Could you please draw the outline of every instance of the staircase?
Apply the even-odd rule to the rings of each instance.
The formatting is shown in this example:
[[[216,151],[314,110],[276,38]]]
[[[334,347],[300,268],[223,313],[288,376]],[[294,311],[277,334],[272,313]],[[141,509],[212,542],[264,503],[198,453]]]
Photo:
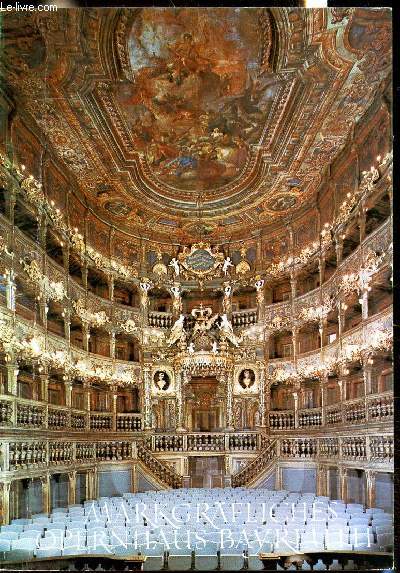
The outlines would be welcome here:
[[[270,440],[267,445],[256,458],[252,459],[247,465],[232,476],[232,486],[235,487],[252,486],[255,482],[265,478],[267,474],[271,472],[275,465],[277,451],[276,453],[277,440]]]
[[[137,444],[137,456],[140,461],[153,478],[170,488],[175,489],[183,487],[183,480],[182,476],[178,474],[170,467],[163,463],[150,452],[143,443]]]

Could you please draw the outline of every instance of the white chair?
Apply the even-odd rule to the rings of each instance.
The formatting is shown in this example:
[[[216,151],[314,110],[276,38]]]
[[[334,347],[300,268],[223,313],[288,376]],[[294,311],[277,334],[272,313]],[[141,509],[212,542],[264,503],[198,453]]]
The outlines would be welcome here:
[[[36,551],[36,558],[40,558],[57,557],[61,556],[62,550],[60,547],[59,549],[53,548],[45,548],[39,547]]]
[[[145,547],[141,548],[138,552],[146,556],[147,558],[143,566],[143,570],[150,571],[157,571],[161,570],[163,566],[164,546],[161,544],[157,544],[152,547]]]
[[[2,538],[0,538],[0,552],[5,552],[10,550],[11,546],[11,540]]]
[[[183,547],[180,549],[173,548],[170,549],[168,556],[168,568],[173,571],[186,571],[191,569],[192,559],[192,548],[188,547]]]
[[[206,571],[211,571],[217,568],[218,564],[218,558],[217,554],[218,548],[218,544],[214,542],[209,542],[204,545],[200,544],[195,549],[195,569]]]
[[[242,569],[244,565],[244,559],[243,548],[235,546],[229,548],[221,548],[220,553],[220,562],[222,570],[229,570],[236,571]]]
[[[5,540],[10,540],[8,541],[19,539],[19,537],[20,533],[16,531],[11,530],[7,531],[1,531],[0,534],[0,540],[4,539]]]
[[[339,563],[337,559],[334,559],[331,565],[329,566],[329,570],[331,571],[338,570],[342,570],[342,565],[340,564]]]
[[[327,568],[326,566],[321,559],[318,559],[317,563],[313,565],[313,571],[318,570],[327,570]]]
[[[18,532],[22,532],[24,528],[24,525],[20,524],[11,524],[7,525],[2,525],[0,529],[1,532],[9,531]]]

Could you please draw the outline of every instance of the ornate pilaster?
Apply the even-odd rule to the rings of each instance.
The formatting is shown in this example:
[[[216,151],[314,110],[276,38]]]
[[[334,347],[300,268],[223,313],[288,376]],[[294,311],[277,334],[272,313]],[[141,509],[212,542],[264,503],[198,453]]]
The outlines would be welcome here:
[[[316,470],[316,494],[319,496],[323,496],[327,495],[327,471],[326,467],[320,464],[318,464]]]
[[[15,312],[16,308],[16,287],[14,273],[12,270],[6,273],[7,278],[6,283],[6,301],[7,309],[11,310],[11,311]]]
[[[173,296],[173,303],[172,308],[174,317],[178,317],[180,314],[182,310],[182,305],[181,292],[179,283],[174,283],[174,285],[170,289]]]
[[[176,393],[177,409],[176,424],[177,422],[176,432],[186,432],[186,428],[184,426],[184,411],[183,396],[183,392],[184,372],[177,372],[175,375]]]
[[[233,372],[229,371],[227,374],[226,386],[227,390],[226,414],[226,431],[234,431],[233,408]]]
[[[339,485],[340,497],[346,504],[347,502],[348,495],[347,468],[339,467]]]
[[[41,391],[41,397],[42,401],[48,402],[48,393],[49,375],[46,371],[45,373],[41,373],[39,376]]]
[[[297,428],[299,427],[298,407],[299,405],[299,393],[297,392],[293,392],[294,406],[294,427]]]
[[[72,380],[65,375],[63,378],[64,382],[65,394],[65,405],[69,408],[71,407],[72,401]]]
[[[367,507],[375,507],[376,495],[376,472],[370,469],[365,470],[366,480],[366,503]]]
[[[6,525],[10,523],[10,498],[11,482],[2,482],[1,486],[1,501],[2,521],[2,525]]]
[[[82,325],[83,341],[84,352],[89,352],[89,346],[90,330],[89,326],[87,323],[83,323]]]
[[[116,336],[115,331],[111,331],[110,334],[110,358],[115,359],[115,353],[116,343],[115,338]]]
[[[77,471],[73,470],[73,471],[68,472],[68,504],[71,505],[76,503],[76,477]]]
[[[7,387],[8,393],[13,394],[11,395],[17,396],[18,392],[18,375],[19,371],[18,364],[13,363],[6,365],[7,379]]]
[[[86,426],[86,430],[90,431],[90,423],[91,401],[91,388],[90,383],[87,379],[83,381],[83,386],[85,394],[85,408],[87,411]]]
[[[321,377],[320,382],[321,404],[321,425],[325,427],[326,419],[326,411],[327,397],[327,393],[328,375]]]
[[[223,283],[224,289],[223,308],[223,312],[227,315],[229,320],[231,319],[232,305],[232,288],[228,281]]]
[[[318,261],[319,277],[320,286],[322,286],[324,282],[325,278],[325,270],[326,266],[325,259],[321,254],[321,256]]]
[[[146,365],[143,369],[144,385],[144,430],[150,430],[153,428],[152,417],[151,388],[151,382],[150,367]]]
[[[148,293],[151,288],[152,284],[146,280],[148,279],[143,279],[140,283],[140,306],[142,313],[142,317],[143,325],[148,325],[148,303],[149,305]]]
[[[260,390],[259,393],[259,409],[260,427],[264,428],[266,425],[266,411],[265,388],[265,371],[263,367],[260,372],[259,385]]]
[[[343,253],[343,240],[339,235],[335,236],[335,242],[336,258],[337,266],[339,266],[342,261]]]
[[[114,433],[117,429],[117,411],[118,387],[116,386],[111,386],[110,388],[112,399],[112,415],[113,413],[112,420],[112,426]]]
[[[257,294],[256,293],[258,321],[263,320],[264,316],[264,310],[265,306],[264,302],[264,289],[265,281],[259,277],[256,277],[257,279],[254,286],[255,286]]]
[[[64,332],[65,338],[68,348],[70,347],[71,339],[71,320],[70,313],[69,309],[65,309],[62,314],[64,325]]]
[[[45,474],[47,475],[41,477],[42,491],[42,509],[43,513],[50,513],[51,508],[50,491],[50,478],[49,474]]]

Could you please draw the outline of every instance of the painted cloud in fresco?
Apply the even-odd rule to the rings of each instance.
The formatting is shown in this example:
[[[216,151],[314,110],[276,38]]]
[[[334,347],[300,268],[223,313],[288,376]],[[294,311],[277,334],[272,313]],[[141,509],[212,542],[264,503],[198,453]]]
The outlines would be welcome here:
[[[144,155],[154,175],[164,183],[184,189],[208,189],[228,183],[239,176],[246,164],[249,144],[258,143],[262,136],[266,114],[274,97],[276,88],[271,75],[260,66],[262,52],[265,48],[260,31],[260,10],[211,9],[202,11],[187,9],[152,10],[148,9],[135,18],[128,44],[134,81],[117,86],[116,98],[130,128],[136,149]]]

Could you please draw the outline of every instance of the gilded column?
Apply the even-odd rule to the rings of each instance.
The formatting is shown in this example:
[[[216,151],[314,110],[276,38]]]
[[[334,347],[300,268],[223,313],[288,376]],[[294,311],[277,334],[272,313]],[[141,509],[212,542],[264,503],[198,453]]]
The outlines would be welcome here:
[[[294,406],[294,427],[297,428],[299,427],[299,423],[298,406],[298,400],[299,396],[298,392],[293,392]]]
[[[65,405],[69,408],[71,408],[72,404],[72,380],[65,375],[63,378],[64,382],[65,394]]]
[[[183,389],[184,373],[179,371],[175,376],[176,391],[177,409],[177,423],[176,432],[186,432],[186,428],[184,426],[184,414],[183,393]]]
[[[87,379],[83,381],[83,386],[85,394],[85,408],[87,412],[86,423],[86,431],[90,431],[91,424],[90,423],[91,401],[91,390],[90,383]]]
[[[143,325],[148,325],[148,303],[149,305],[148,293],[152,285],[144,278],[140,284],[140,305],[142,313],[142,317]]]
[[[151,389],[151,374],[149,365],[143,368],[144,386],[144,430],[150,430],[153,428],[152,417],[152,412]]]
[[[264,300],[264,287],[265,281],[259,277],[256,277],[257,279],[254,286],[255,286],[257,293],[256,295],[257,305],[258,321],[262,321],[264,317],[264,311],[265,307]]]
[[[118,393],[117,395],[118,387],[116,386],[111,386],[110,389],[112,393],[112,429],[115,433],[117,430],[117,405]]]
[[[234,431],[233,412],[233,372],[228,372],[227,377],[226,383],[227,391],[226,416],[226,431]]]
[[[266,425],[266,411],[265,388],[265,370],[263,367],[260,372],[260,376],[259,407],[259,411],[260,427],[264,428]]]

